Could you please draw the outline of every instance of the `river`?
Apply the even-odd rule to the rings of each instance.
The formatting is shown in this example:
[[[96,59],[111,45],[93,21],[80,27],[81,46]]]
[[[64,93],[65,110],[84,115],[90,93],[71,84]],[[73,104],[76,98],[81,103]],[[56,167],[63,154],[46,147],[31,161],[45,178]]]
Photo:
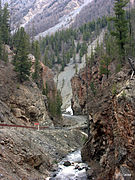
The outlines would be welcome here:
[[[87,164],[83,163],[82,160],[81,155],[81,151],[79,150],[76,151],[71,153],[66,156],[62,161],[58,163],[58,167],[56,171],[51,173],[51,177],[46,178],[46,180],[86,180],[87,178],[86,173],[86,169],[88,169],[88,168]],[[73,127],[79,126],[79,127],[83,126],[86,122],[86,117],[80,116],[73,116],[73,112],[71,108],[71,106],[69,106],[66,110],[66,114],[63,114],[63,116],[71,121],[77,122],[76,123]]]
[[[82,162],[81,155],[81,151],[79,150],[76,151],[68,155],[58,164],[58,168],[56,172],[51,173],[51,177],[46,178],[46,180],[87,180],[86,169],[88,169],[88,168],[87,164],[83,163]]]

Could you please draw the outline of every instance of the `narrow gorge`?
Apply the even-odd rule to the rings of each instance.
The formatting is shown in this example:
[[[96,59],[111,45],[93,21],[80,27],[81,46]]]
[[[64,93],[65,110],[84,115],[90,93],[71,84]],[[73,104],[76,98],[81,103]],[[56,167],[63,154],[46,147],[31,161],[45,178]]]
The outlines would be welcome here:
[[[123,0],[47,0],[0,0],[0,179],[5,180],[112,180],[135,180],[135,5],[134,0],[131,1]]]

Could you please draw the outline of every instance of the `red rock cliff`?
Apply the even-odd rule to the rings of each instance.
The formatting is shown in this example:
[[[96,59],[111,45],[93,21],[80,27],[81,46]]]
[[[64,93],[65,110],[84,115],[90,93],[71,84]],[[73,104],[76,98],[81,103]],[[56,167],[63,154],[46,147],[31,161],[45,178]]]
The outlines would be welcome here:
[[[88,176],[91,180],[92,177],[99,180],[135,179],[135,100],[135,78],[130,79],[130,70],[128,66],[123,68],[120,72],[116,74],[115,71],[114,64],[111,64],[110,67],[111,72],[108,80],[104,75],[102,76],[99,74],[98,64],[92,68],[88,70],[88,101],[86,94],[86,68],[84,69],[76,76],[71,80],[72,86],[73,95],[72,102],[72,107],[75,114],[82,114],[86,112],[86,102],[88,102],[88,109],[90,125],[90,135],[88,141],[84,145],[82,152],[82,156],[83,160],[88,162],[91,168],[88,172]]]

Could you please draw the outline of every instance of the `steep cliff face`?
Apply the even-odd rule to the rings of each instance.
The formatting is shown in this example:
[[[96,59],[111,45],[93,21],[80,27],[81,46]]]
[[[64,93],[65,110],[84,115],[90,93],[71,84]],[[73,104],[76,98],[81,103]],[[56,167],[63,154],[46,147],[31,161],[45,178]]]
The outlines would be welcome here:
[[[1,86],[0,90],[1,114],[1,122],[7,123],[22,124],[33,124],[33,123],[38,121],[46,124],[47,125],[52,125],[52,122],[49,117],[45,105],[47,102],[46,96],[43,96],[41,91],[39,89],[34,82],[31,81],[21,84],[17,82],[16,74],[13,70],[13,66],[10,63],[5,65],[4,63],[0,62],[0,86]],[[10,119],[12,116],[12,120]]]
[[[54,74],[51,69],[46,66],[41,62],[41,78],[43,82],[44,87],[46,87],[46,83],[48,87],[48,96],[51,98],[53,98],[53,95],[57,93],[57,90],[56,85],[54,81]]]
[[[95,177],[95,179],[105,179],[107,180],[123,178],[135,179],[135,151],[134,153],[135,146],[135,120],[134,122],[135,108],[134,99],[135,79],[130,79],[130,70],[127,66],[122,69],[119,73],[115,74],[115,69],[114,63],[110,65],[111,74],[108,79],[104,76],[100,76],[98,65],[92,69],[88,71],[88,101],[87,101],[86,96],[86,68],[77,76],[72,79],[73,97],[72,102],[72,106],[75,113],[80,113],[86,111],[86,101],[88,106],[90,126],[90,135],[88,140],[85,144],[82,150],[82,156],[83,160],[88,162],[92,169],[88,171],[89,178]],[[94,82],[94,86],[92,85]]]
[[[53,93],[57,93],[56,83],[54,81],[54,74],[52,70],[49,67],[45,66],[40,60],[39,64],[40,62],[39,67],[39,76],[37,80],[38,87],[42,90],[43,90],[43,87],[46,88],[46,84],[47,84],[48,90],[48,95],[51,99]],[[31,54],[29,54],[29,59],[30,59],[32,63],[31,72],[34,73],[35,69],[35,57]]]
[[[48,172],[51,167],[51,162],[50,164],[51,157],[48,157],[48,153],[46,148],[41,148],[39,143],[34,144],[36,137],[42,141],[43,137],[35,132],[26,129],[16,128],[9,129],[0,127],[0,158],[1,156],[0,166],[1,178],[12,179],[26,179],[35,178],[41,179],[45,178],[48,174]],[[48,113],[45,105],[47,102],[46,96],[43,96],[42,93],[34,82],[30,80],[30,81],[21,84],[17,81],[16,74],[13,69],[13,65],[9,63],[5,64],[4,62],[0,61],[0,124],[13,124],[20,125],[33,126],[35,121],[48,126],[54,126],[48,115]],[[31,139],[35,139],[32,141]]]

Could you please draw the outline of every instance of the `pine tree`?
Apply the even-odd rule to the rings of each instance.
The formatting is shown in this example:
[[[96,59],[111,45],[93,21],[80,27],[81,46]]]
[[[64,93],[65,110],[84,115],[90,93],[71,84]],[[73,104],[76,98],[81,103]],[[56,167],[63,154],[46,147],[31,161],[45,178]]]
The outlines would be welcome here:
[[[8,51],[7,53],[5,45],[3,45],[2,52],[2,59],[6,64],[8,61]]]
[[[61,117],[62,112],[61,114],[61,112],[62,100],[60,91],[57,92],[56,101],[56,115],[57,117]]]
[[[125,56],[125,46],[127,38],[128,30],[128,23],[126,19],[125,13],[125,9],[124,9],[126,6],[128,2],[128,0],[115,0],[114,10],[115,14],[115,18],[114,16],[112,19],[114,22],[115,27],[115,31],[112,32],[112,35],[116,37],[117,42],[119,49],[120,57],[124,58]]]
[[[18,46],[16,48],[16,55],[15,55],[13,63],[15,67],[15,71],[17,72],[19,81],[22,82],[29,79],[27,78],[30,76],[30,72],[31,64],[28,58],[28,54],[29,44],[28,40],[29,40],[28,36],[25,31],[24,28],[20,27],[22,28],[18,29],[17,35],[18,41]]]
[[[80,43],[78,42],[77,44],[76,53],[78,53],[81,47]]]
[[[78,74],[78,66],[79,65],[75,64],[75,74]]]
[[[76,54],[75,49],[74,47],[73,56],[73,62],[76,63]]]
[[[2,22],[2,13],[1,0],[0,1],[0,60],[2,57],[2,28],[1,30]]]
[[[4,6],[4,7],[2,11],[2,21],[1,19],[2,23],[1,21],[2,35],[2,39],[5,44],[9,44],[10,34],[10,30],[9,17],[10,19],[8,8],[8,6],[7,2]]]
[[[47,66],[49,62],[48,55],[48,49],[46,49],[44,55],[43,61],[44,65],[46,65]]]
[[[2,16],[2,11],[1,0],[0,1],[0,28],[1,28]]]
[[[39,72],[40,70],[40,62],[39,64],[40,56],[41,56],[40,53],[39,42],[37,41],[36,40],[33,44],[33,53],[35,57],[35,68],[32,78],[33,76],[33,78],[38,85]]]
[[[107,77],[108,79],[109,73],[109,65],[111,61],[109,56],[108,58],[107,54],[106,56],[105,54],[102,58],[102,60],[100,62],[100,74],[105,74]]]

